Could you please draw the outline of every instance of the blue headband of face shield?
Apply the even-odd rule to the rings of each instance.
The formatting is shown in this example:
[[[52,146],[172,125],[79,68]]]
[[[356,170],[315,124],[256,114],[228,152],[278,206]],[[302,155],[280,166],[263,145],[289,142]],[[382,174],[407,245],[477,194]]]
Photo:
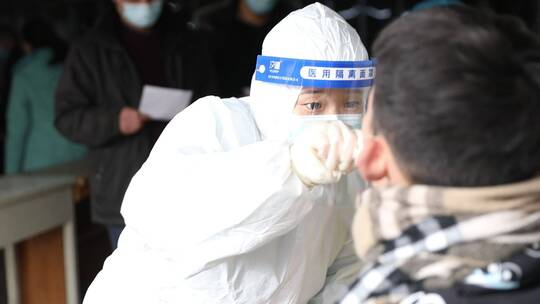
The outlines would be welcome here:
[[[340,88],[344,89],[363,88],[368,88],[372,86],[375,75],[375,61],[371,60],[361,61],[331,61],[309,60],[296,59],[279,57],[272,57],[259,55],[257,59],[255,79],[259,81],[290,86],[310,87],[319,88]]]

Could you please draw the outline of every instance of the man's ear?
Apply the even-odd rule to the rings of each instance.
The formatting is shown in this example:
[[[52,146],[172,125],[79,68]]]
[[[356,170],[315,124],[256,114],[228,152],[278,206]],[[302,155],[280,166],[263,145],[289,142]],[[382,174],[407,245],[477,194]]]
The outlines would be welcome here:
[[[387,154],[389,152],[384,150],[388,147],[385,146],[381,138],[377,136],[367,138],[365,137],[363,149],[357,162],[357,166],[364,179],[369,182],[375,182],[380,181],[388,177],[388,171]]]

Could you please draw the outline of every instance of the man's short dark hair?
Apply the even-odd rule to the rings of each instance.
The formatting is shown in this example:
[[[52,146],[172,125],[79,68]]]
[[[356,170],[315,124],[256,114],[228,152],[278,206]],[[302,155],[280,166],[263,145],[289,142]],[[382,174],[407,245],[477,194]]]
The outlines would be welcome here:
[[[374,45],[374,56],[378,59],[377,74],[375,84],[373,128],[387,139],[402,170],[416,183],[445,186],[470,187],[504,184],[528,179],[540,173],[540,40],[517,19],[482,12],[463,6],[457,6],[424,10],[406,15],[396,20],[381,33]]]

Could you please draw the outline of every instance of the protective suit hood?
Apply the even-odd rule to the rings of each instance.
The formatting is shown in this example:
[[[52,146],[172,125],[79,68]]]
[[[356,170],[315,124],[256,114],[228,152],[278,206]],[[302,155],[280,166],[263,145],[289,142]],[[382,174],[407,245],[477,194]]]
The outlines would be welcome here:
[[[265,38],[262,49],[262,55],[267,56],[315,60],[338,61],[361,61],[369,59],[368,54],[357,32],[338,13],[319,3],[315,3],[302,9],[292,12],[274,27]],[[290,87],[259,81],[253,77],[251,85],[251,93],[249,99],[251,109],[263,138],[268,139],[283,140],[287,138],[289,130],[290,122],[293,116],[292,112],[300,91],[299,87]]]

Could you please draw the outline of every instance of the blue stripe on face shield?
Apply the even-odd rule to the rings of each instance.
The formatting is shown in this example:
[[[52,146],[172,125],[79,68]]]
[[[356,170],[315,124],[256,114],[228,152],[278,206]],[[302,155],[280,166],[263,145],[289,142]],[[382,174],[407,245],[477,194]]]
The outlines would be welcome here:
[[[331,61],[307,60],[265,56],[259,55],[257,61],[255,79],[263,82],[293,86],[323,88],[362,88],[371,87],[375,76],[375,61],[371,60],[361,61]]]

